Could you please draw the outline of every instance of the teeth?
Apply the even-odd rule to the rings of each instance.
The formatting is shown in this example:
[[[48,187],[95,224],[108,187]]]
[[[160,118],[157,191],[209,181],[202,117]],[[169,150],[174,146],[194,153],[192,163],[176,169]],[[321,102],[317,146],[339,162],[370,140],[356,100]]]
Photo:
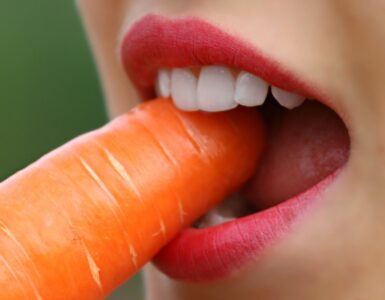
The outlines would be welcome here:
[[[299,106],[304,102],[306,98],[300,95],[283,90],[273,86],[272,89],[272,94],[277,101],[284,107],[290,109],[292,109]]]
[[[235,94],[235,101],[240,104],[244,106],[249,106],[249,107],[262,105],[267,97],[268,91],[268,84],[264,81],[258,77],[246,72],[242,71],[238,76],[236,83]]]
[[[236,219],[235,217],[230,217],[224,216],[218,213],[217,211],[213,210],[208,213],[197,223],[196,227],[201,228],[205,228],[214,226],[222,224]]]
[[[171,94],[174,102],[177,107],[182,110],[189,111],[193,111],[198,110],[197,95],[197,80],[191,70],[187,69],[173,69],[171,77]]]
[[[170,70],[164,69],[160,69],[162,70],[159,70],[157,79],[156,84],[156,91],[158,96],[162,96],[160,97],[166,98],[170,97],[171,93],[171,74]]]
[[[166,98],[171,96],[175,104],[179,109],[187,111],[194,111],[201,110],[211,112],[224,111],[232,109],[239,105],[250,107],[259,106],[263,104],[266,100],[269,88],[268,83],[256,76],[245,71],[241,71],[235,80],[233,73],[237,72],[221,66],[204,66],[201,70],[184,68],[185,69],[177,68],[172,70],[166,69],[159,69],[155,87],[158,96]],[[288,109],[292,109],[299,106],[304,102],[306,98],[298,94],[292,93],[273,86],[271,88],[272,94],[279,104]]]
[[[211,210],[205,215],[196,223],[195,222],[195,227],[202,228],[210,227],[234,220],[239,217],[246,215],[249,211],[248,203],[246,199],[243,198],[239,193],[235,193],[222,202],[217,206]]]
[[[217,66],[202,67],[198,82],[197,95],[199,108],[203,110],[212,112],[229,110],[238,106],[234,99],[235,81],[231,72],[228,68]]]

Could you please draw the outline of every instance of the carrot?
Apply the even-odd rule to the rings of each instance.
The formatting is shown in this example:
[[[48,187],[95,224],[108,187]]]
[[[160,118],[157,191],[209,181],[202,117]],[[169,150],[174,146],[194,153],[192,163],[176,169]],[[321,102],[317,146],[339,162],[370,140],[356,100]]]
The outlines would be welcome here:
[[[137,271],[147,262],[184,227],[188,225],[247,180],[252,174],[260,155],[263,142],[263,130],[260,118],[255,110],[239,109],[225,113],[208,114],[200,113],[186,113],[176,110],[169,100],[155,100],[144,104],[100,129],[80,137],[52,152],[17,174],[0,184],[0,299],[102,299]]]

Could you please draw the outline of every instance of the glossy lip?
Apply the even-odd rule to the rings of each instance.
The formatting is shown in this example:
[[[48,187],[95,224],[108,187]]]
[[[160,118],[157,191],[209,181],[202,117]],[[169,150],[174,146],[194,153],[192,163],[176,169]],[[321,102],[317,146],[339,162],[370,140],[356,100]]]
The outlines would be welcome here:
[[[270,84],[311,98],[324,99],[323,95],[295,76],[278,63],[248,43],[232,36],[207,22],[196,18],[170,18],[152,14],[142,18],[133,24],[123,40],[122,47],[122,61],[127,73],[145,101],[154,97],[154,79],[159,68],[188,67],[206,65],[221,65],[245,70],[262,78]],[[207,281],[218,280],[230,276],[264,254],[269,246],[278,241],[316,200],[320,199],[324,191],[336,179],[338,171],[301,194],[266,210],[216,226],[203,229],[186,229],[160,252],[154,260],[159,269],[172,278],[189,281]],[[328,101],[321,100],[326,105],[333,107]]]
[[[164,247],[154,260],[155,265],[166,274],[174,279],[195,282],[205,282],[217,280],[229,277],[246,267],[251,263],[262,257],[266,250],[283,236],[317,200],[320,200],[327,188],[337,179],[340,169],[305,192],[268,209],[215,226],[201,229],[190,228],[183,230],[176,239]]]
[[[221,65],[241,69],[260,77],[270,84],[286,90],[306,96],[310,99],[326,99],[320,91],[316,90],[287,70],[278,62],[264,54],[254,46],[227,33],[207,22],[197,18],[170,18],[150,13],[133,24],[123,39],[121,50],[121,57],[125,70],[139,92],[143,100],[155,98],[154,83],[158,68],[179,68],[207,65]],[[321,100],[325,104],[331,106],[327,100]]]

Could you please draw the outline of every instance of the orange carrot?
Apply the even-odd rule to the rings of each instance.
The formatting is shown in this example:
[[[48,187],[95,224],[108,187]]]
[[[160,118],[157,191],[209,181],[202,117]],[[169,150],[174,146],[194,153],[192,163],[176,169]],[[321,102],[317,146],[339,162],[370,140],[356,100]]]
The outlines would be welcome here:
[[[170,101],[156,100],[144,104],[100,129],[80,137],[47,155],[22,171],[0,184],[0,300],[27,299],[102,299],[133,274],[150,259],[184,227],[190,224],[211,207],[237,188],[251,176],[260,155],[263,142],[263,130],[260,118],[255,110],[238,109],[225,113],[208,114],[200,113],[184,113],[174,108]]]

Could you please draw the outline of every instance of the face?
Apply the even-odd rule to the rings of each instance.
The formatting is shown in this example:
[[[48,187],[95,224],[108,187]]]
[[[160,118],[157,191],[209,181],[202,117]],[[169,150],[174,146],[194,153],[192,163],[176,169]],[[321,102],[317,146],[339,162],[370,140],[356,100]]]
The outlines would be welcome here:
[[[300,1],[198,0],[77,0],[85,24],[100,73],[111,117],[123,113],[140,101],[153,96],[155,85],[159,94],[173,97],[181,109],[225,110],[233,107],[235,99],[256,105],[258,98],[266,99],[267,85],[273,86],[262,109],[265,113],[269,124],[268,152],[259,172],[248,189],[249,198],[260,211],[252,220],[255,225],[243,228],[238,219],[233,222],[243,230],[223,233],[223,228],[213,230],[219,241],[220,254],[203,245],[208,235],[200,228],[203,238],[192,243],[198,249],[190,249],[196,263],[192,264],[182,257],[178,263],[170,259],[173,249],[166,249],[156,260],[156,266],[148,266],[145,271],[146,292],[149,299],[203,299],[381,299],[385,296],[385,240],[382,235],[385,224],[385,139],[385,34],[385,2],[349,0]],[[275,216],[266,218],[266,211],[271,212],[278,208],[287,212],[285,221],[275,226]],[[266,103],[277,101],[290,109],[302,103],[302,96],[313,99],[291,110]],[[219,214],[221,221],[206,217],[205,222],[210,225],[227,221]],[[163,74],[157,85],[156,74],[160,69]],[[219,99],[207,103],[203,96]],[[204,263],[198,260],[199,253],[207,258]],[[219,69],[206,67],[220,64]],[[273,238],[253,238],[259,235]],[[213,91],[209,85],[220,87]],[[304,191],[306,196],[296,197]]]

